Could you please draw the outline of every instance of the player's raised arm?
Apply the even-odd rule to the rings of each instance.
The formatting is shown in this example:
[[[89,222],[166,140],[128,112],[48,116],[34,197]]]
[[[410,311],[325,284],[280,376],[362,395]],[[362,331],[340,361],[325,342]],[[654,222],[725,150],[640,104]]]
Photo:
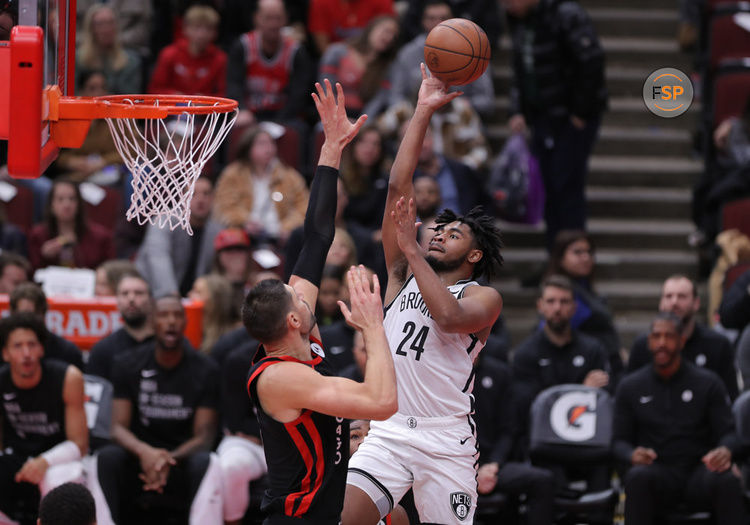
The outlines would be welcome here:
[[[395,262],[402,257],[396,239],[390,215],[394,209],[396,201],[401,197],[409,198],[413,196],[412,180],[427,129],[432,115],[436,110],[463,93],[459,92],[447,93],[448,86],[438,79],[428,75],[425,65],[421,63],[422,81],[418,96],[417,105],[400,145],[390,173],[388,192],[382,229],[382,236],[387,268],[389,273],[389,286],[392,282],[391,272]]]
[[[338,170],[343,149],[352,140],[368,117],[363,114],[354,124],[346,117],[344,93],[340,84],[336,84],[337,94],[335,98],[330,82],[326,79],[324,88],[320,83],[316,83],[316,92],[312,96],[321,119],[325,137],[315,175],[311,185],[309,200],[304,223],[304,243],[290,278],[289,283],[313,309],[317,301],[318,289],[326,256],[332,242],[335,231],[334,225],[337,193]]]
[[[292,362],[280,363],[265,370],[258,381],[258,392],[262,396],[264,409],[285,421],[284,415],[293,410],[289,418],[297,417],[298,411],[308,409],[328,415],[350,419],[386,419],[394,414],[398,407],[395,371],[383,323],[383,308],[377,276],[373,274],[373,282],[371,288],[364,266],[349,270],[347,277],[351,306],[351,310],[339,302],[347,323],[363,334],[367,353],[367,362],[364,375],[364,382],[359,383],[346,378],[324,376],[307,366]]]
[[[485,340],[489,328],[497,319],[502,309],[502,298],[495,288],[484,286],[473,286],[468,288],[460,299],[455,297],[446,287],[441,278],[426,260],[424,252],[416,239],[416,213],[413,199],[407,200],[402,197],[396,202],[392,217],[397,241],[414,276],[423,299],[434,321],[444,330],[451,333],[481,333]],[[471,230],[452,227],[449,223],[448,228],[440,231],[438,236],[467,236]],[[485,256],[479,248],[470,250],[464,257],[474,264]],[[438,241],[438,246],[444,243]]]

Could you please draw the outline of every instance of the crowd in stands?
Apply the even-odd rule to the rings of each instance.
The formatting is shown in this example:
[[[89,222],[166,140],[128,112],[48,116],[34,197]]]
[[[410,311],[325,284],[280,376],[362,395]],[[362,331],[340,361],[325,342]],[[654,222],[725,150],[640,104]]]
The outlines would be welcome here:
[[[529,525],[551,524],[560,512],[556,496],[571,494],[570,482],[584,480],[588,492],[612,489],[613,475],[625,490],[625,524],[654,523],[671,510],[711,510],[722,524],[747,523],[741,487],[750,441],[735,421],[750,380],[750,267],[726,288],[718,313],[722,326],[740,331],[737,344],[697,320],[701,305],[695,281],[678,273],[665,280],[650,329],[624,350],[610,309],[595,287],[595,245],[586,231],[585,182],[589,159],[607,103],[603,51],[588,15],[577,2],[562,0],[361,0],[152,2],[79,0],[75,94],[90,96],[139,92],[230,97],[239,103],[239,117],[226,143],[195,183],[189,218],[193,233],[125,222],[123,211],[130,199],[130,177],[103,121],[94,121],[82,149],[63,151],[47,173],[33,181],[8,180],[30,199],[23,220],[0,209],[0,294],[8,294],[10,314],[0,322],[0,338],[5,366],[0,366],[0,515],[25,524],[35,520],[40,496],[55,506],[55,486],[87,478],[100,523],[258,523],[258,499],[267,471],[259,429],[246,390],[246,376],[257,344],[240,323],[240,306],[248,289],[265,278],[287,279],[301,249],[309,180],[322,141],[310,97],[314,81],[341,82],[351,118],[367,113],[369,120],[342,156],[335,236],[323,273],[316,312],[324,345],[341,375],[361,382],[367,353],[361,336],[344,322],[337,301],[346,301],[345,270],[361,262],[386,282],[381,230],[390,163],[416,101],[425,36],[437,24],[455,16],[471,18],[486,30],[494,49],[505,30],[512,44],[509,128],[513,134],[526,134],[544,182],[547,264],[537,298],[538,328],[524,340],[512,342],[500,318],[475,366],[476,421],[480,451],[478,521],[506,512],[523,512]],[[443,207],[463,214],[480,205],[491,211],[496,189],[487,184],[495,155],[484,135],[497,95],[491,68],[431,120],[413,179],[423,241]],[[546,389],[567,383],[602,392],[612,403],[613,443],[611,460],[572,469],[534,455],[534,403]],[[35,271],[52,265],[96,271],[95,297],[114,297],[123,324],[85,352],[43,325],[48,306],[44,290],[33,281]],[[712,133],[717,155],[712,164],[733,175],[747,168],[750,157],[750,103],[741,113],[720,122]],[[727,195],[746,182],[739,176],[709,193],[695,220],[707,236]],[[98,417],[112,421],[111,432],[95,436],[83,392],[89,383],[110,385],[111,400],[98,406]],[[181,298],[202,302],[202,341],[195,346],[185,337],[186,317]],[[366,435],[367,421],[351,425],[353,443]],[[111,199],[95,202],[91,185],[102,187]],[[497,494],[507,496],[502,509],[493,508]],[[602,511],[612,519],[614,501]]]

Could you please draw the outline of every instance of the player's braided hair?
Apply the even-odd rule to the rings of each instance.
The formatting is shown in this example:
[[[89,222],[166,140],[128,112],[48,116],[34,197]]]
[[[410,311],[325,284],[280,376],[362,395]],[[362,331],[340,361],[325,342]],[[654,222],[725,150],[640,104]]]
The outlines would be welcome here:
[[[457,221],[469,226],[474,238],[474,242],[483,255],[481,259],[475,265],[472,272],[472,279],[484,276],[490,281],[495,274],[496,269],[503,264],[503,258],[501,254],[502,242],[502,235],[493,218],[483,213],[482,206],[477,206],[461,217],[451,210],[445,209],[437,216],[435,230],[439,230],[447,224]]]

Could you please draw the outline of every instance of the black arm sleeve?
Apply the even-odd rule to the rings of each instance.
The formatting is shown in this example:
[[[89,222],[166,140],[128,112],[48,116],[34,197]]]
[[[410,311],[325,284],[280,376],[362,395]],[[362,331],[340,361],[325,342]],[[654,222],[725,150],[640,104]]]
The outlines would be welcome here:
[[[335,233],[335,218],[337,199],[337,190],[338,170],[332,167],[319,165],[316,169],[315,175],[311,186],[309,201],[304,223],[304,242],[292,274],[305,279],[317,286],[319,286],[326,257]]]

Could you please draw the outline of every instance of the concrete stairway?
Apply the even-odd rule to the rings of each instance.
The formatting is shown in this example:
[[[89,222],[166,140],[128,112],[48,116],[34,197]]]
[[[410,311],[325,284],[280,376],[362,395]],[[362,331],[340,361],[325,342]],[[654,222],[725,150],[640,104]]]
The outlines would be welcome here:
[[[610,108],[603,120],[598,143],[591,161],[587,192],[589,207],[589,228],[597,247],[596,289],[607,298],[614,313],[623,344],[628,348],[635,335],[645,330],[657,306],[662,279],[675,272],[696,276],[697,256],[687,243],[687,237],[693,228],[690,219],[691,186],[701,169],[701,162],[692,155],[691,142],[699,111],[699,102],[694,102],[688,113],[673,119],[662,119],[651,114],[645,107],[641,93],[646,76],[660,67],[676,67],[686,72],[691,72],[689,56],[680,53],[675,39],[678,23],[677,4],[672,0],[580,0],[594,21],[607,55],[607,82],[610,95]],[[519,343],[537,323],[534,305],[537,290],[521,288],[518,277],[546,261],[543,228],[504,223],[506,266],[497,284],[505,299],[504,315],[514,345]],[[511,76],[509,57],[510,44],[506,37],[493,64],[493,74],[498,95],[496,113],[501,119],[507,114],[507,91]],[[496,120],[499,124],[489,127],[489,139],[497,151],[508,134],[503,120]]]

